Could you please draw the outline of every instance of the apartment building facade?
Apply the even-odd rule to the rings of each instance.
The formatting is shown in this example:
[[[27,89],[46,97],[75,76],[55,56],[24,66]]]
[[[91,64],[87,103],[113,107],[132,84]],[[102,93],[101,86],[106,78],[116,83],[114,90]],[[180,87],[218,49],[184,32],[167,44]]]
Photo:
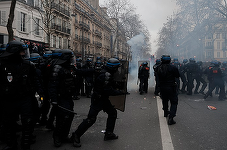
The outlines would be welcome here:
[[[42,29],[41,16],[38,9],[35,8],[39,5],[36,1],[35,3],[30,1],[18,0],[16,3],[14,15],[13,27],[14,35],[15,40],[30,41],[44,44],[44,41]],[[6,26],[7,24],[9,12],[10,11],[11,1],[9,0],[0,0],[1,5],[0,6],[0,43],[5,45],[8,41],[8,34]]]
[[[99,57],[109,58],[115,56],[121,59],[127,59],[127,54],[129,50],[126,39],[123,34],[117,38],[116,46],[113,46],[113,41],[116,37],[115,28],[107,14],[107,8],[103,8],[99,6],[99,0],[49,0],[47,4],[42,0],[18,0],[15,9],[15,16],[13,24],[14,36],[16,40],[20,40],[29,41],[37,43],[41,43],[52,50],[57,49],[70,49],[74,51],[77,57],[83,57],[84,60],[89,57],[95,59]],[[8,33],[6,27],[8,16],[10,10],[11,0],[0,0],[0,43],[5,45],[8,41]]]

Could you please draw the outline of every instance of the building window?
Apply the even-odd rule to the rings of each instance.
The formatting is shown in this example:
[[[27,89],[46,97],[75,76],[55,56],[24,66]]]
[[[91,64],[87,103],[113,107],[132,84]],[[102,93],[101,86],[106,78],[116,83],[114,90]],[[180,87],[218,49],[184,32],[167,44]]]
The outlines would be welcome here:
[[[217,42],[217,49],[220,50],[220,42]]]
[[[65,37],[63,40],[63,48],[66,49],[69,47],[66,45],[68,45],[67,40]]]
[[[5,26],[6,24],[6,11],[0,11],[0,25],[1,25]]]
[[[53,36],[53,47],[56,48],[56,36]]]
[[[217,33],[216,35],[216,39],[220,39],[220,33]]]
[[[225,50],[226,49],[225,42],[222,42],[222,50]]]
[[[35,33],[36,35],[40,35],[40,19],[36,18],[35,21]]]
[[[62,39],[63,38],[59,37],[59,47],[61,50],[62,46]]]
[[[223,58],[226,58],[226,52],[223,52]]]
[[[26,14],[21,12],[21,20],[20,31],[26,32]]]
[[[226,39],[226,33],[222,33],[222,39]]]
[[[217,58],[220,58],[220,52],[217,52]]]
[[[212,56],[212,52],[207,52],[206,55],[207,57],[211,57]]]

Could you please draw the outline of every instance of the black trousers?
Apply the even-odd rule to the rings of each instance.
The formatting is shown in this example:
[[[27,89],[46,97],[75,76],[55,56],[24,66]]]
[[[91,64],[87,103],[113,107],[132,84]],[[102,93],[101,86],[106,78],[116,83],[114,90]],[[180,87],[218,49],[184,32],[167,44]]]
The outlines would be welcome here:
[[[53,137],[60,137],[62,140],[67,138],[70,130],[74,115],[74,114],[68,111],[67,110],[74,111],[73,110],[74,104],[74,103],[71,96],[67,98],[61,97],[60,99],[59,97],[58,105],[64,108],[62,108],[55,106],[53,106],[58,108],[54,108],[54,110],[56,114],[56,126],[53,133]]]
[[[33,120],[34,116],[33,115],[33,108],[32,96],[28,96],[30,95],[28,93],[27,95],[22,98],[23,97],[16,97],[19,95],[8,95],[4,96],[3,103],[3,125],[5,130],[6,136],[6,142],[8,146],[11,146],[17,144],[16,131],[16,129],[15,124],[18,119],[18,115],[19,113],[21,117],[22,129],[22,137],[21,141],[22,147],[30,147],[30,140],[33,128]]]
[[[96,121],[98,113],[102,110],[108,114],[108,116],[106,124],[106,132],[113,132],[115,127],[115,124],[117,116],[117,111],[113,106],[109,100],[110,99],[97,99],[96,101],[92,95],[92,101],[89,112],[87,118],[80,124],[75,132],[77,136],[81,137]]]
[[[213,91],[215,88],[216,87],[218,86],[220,89],[219,95],[219,99],[223,99],[225,96],[225,90],[224,81],[221,79],[217,79],[219,78],[211,80],[210,81],[209,86],[209,90],[207,91],[206,96],[211,95]]]
[[[177,87],[175,86],[160,86],[160,92],[162,100],[163,108],[164,111],[166,112],[170,111],[170,112],[169,117],[174,117],[176,116],[178,101]],[[170,110],[169,109],[169,100],[170,102]]]
[[[147,94],[148,88],[148,77],[140,77],[140,81],[139,90],[141,92],[146,92]]]

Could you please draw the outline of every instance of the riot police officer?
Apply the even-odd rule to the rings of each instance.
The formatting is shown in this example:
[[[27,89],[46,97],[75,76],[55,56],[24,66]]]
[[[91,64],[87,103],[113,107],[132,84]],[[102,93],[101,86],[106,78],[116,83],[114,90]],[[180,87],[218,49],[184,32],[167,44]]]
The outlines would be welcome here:
[[[74,94],[75,90],[74,77],[75,63],[75,59],[72,51],[67,49],[63,50],[55,50],[51,53],[54,58],[52,65],[52,72],[50,78],[49,85],[48,83],[49,91],[48,90],[49,94],[53,107],[57,110],[56,115],[56,126],[53,133],[54,144],[56,147],[60,147],[62,143],[68,140],[68,136],[71,125],[74,115],[73,111],[74,103],[72,97]]]
[[[32,94],[35,89],[40,95],[43,91],[42,90],[36,74],[35,67],[32,63],[27,60],[23,59],[25,56],[27,48],[25,44],[21,42],[17,41],[12,41],[7,44],[6,50],[0,57],[1,61],[0,70],[0,91],[1,99],[3,107],[3,122],[4,128],[6,132],[6,142],[7,146],[3,149],[8,150],[12,150],[17,149],[17,140],[15,124],[17,120],[19,113],[21,117],[22,129],[21,148],[24,150],[30,150],[33,122],[33,118],[32,99],[34,96]]]
[[[198,69],[198,65],[195,60],[194,58],[190,58],[189,61],[189,63],[185,66],[186,68],[187,78],[188,82],[187,87],[187,95],[192,95],[192,91],[194,87],[194,81],[196,78],[198,74],[197,73]]]
[[[161,58],[162,63],[161,64],[157,69],[157,73],[159,80],[160,93],[161,95],[163,106],[164,113],[164,117],[168,117],[168,125],[172,125],[176,123],[173,119],[176,115],[177,108],[178,102],[178,97],[176,81],[175,79],[180,77],[179,71],[177,67],[173,65],[170,64],[171,60],[171,57],[168,55],[163,55]],[[170,101],[171,106],[170,107],[170,111],[169,109],[168,102]]]
[[[76,89],[75,93],[74,100],[78,100],[80,99],[79,95],[83,95],[84,93],[84,83],[83,81],[84,79],[82,74],[77,74],[75,78],[75,83]],[[76,65],[77,69],[82,69],[82,60],[81,58],[77,58],[76,61]]]
[[[222,62],[222,67],[221,68],[223,72],[224,76],[223,79],[225,83],[225,89],[226,91],[227,77],[227,61],[223,61],[225,62]],[[224,93],[227,94],[227,92]]]
[[[178,60],[177,58],[173,63],[174,66],[176,66],[180,73],[180,69],[181,65],[179,61]],[[179,94],[180,88],[180,79],[178,78],[174,79],[176,80],[177,86],[177,91]]]
[[[87,97],[87,98],[91,98],[91,96],[92,92],[91,94],[93,87],[93,83],[94,73],[90,72],[89,74],[84,74],[85,84],[85,93]],[[81,68],[83,68],[83,70],[87,70],[87,71],[91,70],[95,71],[94,68],[93,63],[92,65],[92,60],[91,58],[87,58],[85,65]]]
[[[143,62],[141,66],[139,67],[138,76],[139,80],[140,78],[139,90],[140,94],[143,94],[144,92],[147,93],[148,91],[148,80],[150,73],[150,68],[148,66],[148,62]]]
[[[183,93],[186,93],[185,87],[186,88],[188,81],[187,83],[187,78],[186,78],[185,74],[186,70],[185,72],[186,68],[185,69],[187,62],[188,64],[188,59],[184,59],[182,64],[181,64],[179,72],[180,72],[180,77],[182,82],[182,86],[180,91]]]
[[[117,95],[126,94],[116,89],[115,88],[115,82],[113,76],[116,71],[117,71],[119,66],[120,66],[119,60],[118,60],[114,58],[110,58],[107,63],[101,71],[100,74],[95,77],[94,88],[91,100],[91,104],[89,112],[87,118],[80,124],[75,132],[73,132],[71,139],[73,140],[73,144],[76,148],[81,146],[80,142],[80,138],[96,121],[98,113],[102,110],[108,114],[108,118],[107,119],[104,140],[111,140],[118,139],[118,136],[113,133],[117,116],[117,111],[113,106],[110,101],[109,98],[110,95]]]
[[[214,61],[212,62],[213,66],[210,66],[206,71],[207,74],[209,79],[209,89],[205,95],[204,98],[205,100],[210,94],[211,96],[211,94],[217,85],[220,89],[219,96],[219,100],[224,100],[226,98],[225,95],[225,90],[223,77],[224,75],[221,69],[220,68],[220,63],[216,61]]]
[[[202,64],[203,65],[202,61],[198,61],[198,63],[197,61],[198,67],[196,79],[196,86],[194,92],[194,94],[198,94],[199,93],[204,94],[204,91],[207,86],[207,84],[205,80],[204,80],[202,76],[203,76],[203,71],[204,73],[203,68]],[[202,83],[202,86],[199,92],[198,93],[199,86],[200,88],[200,83]]]
[[[159,58],[158,60],[157,58],[156,63],[153,67],[155,79],[155,84],[156,82],[155,87],[154,95],[157,96],[159,95],[160,90],[158,86],[158,80],[157,71],[157,67],[161,64],[161,60]]]

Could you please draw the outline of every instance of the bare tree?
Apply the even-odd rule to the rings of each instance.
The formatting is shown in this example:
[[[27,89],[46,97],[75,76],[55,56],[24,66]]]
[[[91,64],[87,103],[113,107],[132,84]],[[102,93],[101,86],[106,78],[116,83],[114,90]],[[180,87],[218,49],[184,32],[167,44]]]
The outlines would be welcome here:
[[[7,24],[8,38],[9,36],[8,42],[13,41],[14,37],[14,34],[12,26],[14,18],[14,13],[16,2],[16,0],[12,0],[11,3],[10,12]]]
[[[146,45],[140,50],[143,51],[147,51],[144,53],[148,53],[146,52],[151,51],[150,40],[150,36],[149,32],[146,27],[140,19],[140,16],[135,12],[136,10],[136,8],[131,4],[129,0],[111,0],[106,3],[106,4],[108,16],[115,19],[115,37],[113,43],[113,49],[115,49],[118,37],[123,35],[128,40],[135,36],[141,34],[139,33],[143,33],[146,37],[145,39]]]
[[[39,26],[41,29],[46,35],[47,44],[49,45],[49,51],[50,49],[51,39],[51,35],[53,32],[52,28],[53,29],[59,28],[57,27],[59,26],[55,23],[53,23],[54,19],[57,19],[53,16],[56,15],[56,11],[61,11],[68,16],[70,16],[69,8],[67,9],[64,8],[63,0],[41,0],[40,3],[37,4],[37,6],[35,6],[35,10],[32,6],[30,10],[32,14],[32,19],[37,26]],[[41,22],[40,23],[34,18],[33,13],[34,15],[33,11],[38,11],[38,14],[39,12],[41,18]]]

